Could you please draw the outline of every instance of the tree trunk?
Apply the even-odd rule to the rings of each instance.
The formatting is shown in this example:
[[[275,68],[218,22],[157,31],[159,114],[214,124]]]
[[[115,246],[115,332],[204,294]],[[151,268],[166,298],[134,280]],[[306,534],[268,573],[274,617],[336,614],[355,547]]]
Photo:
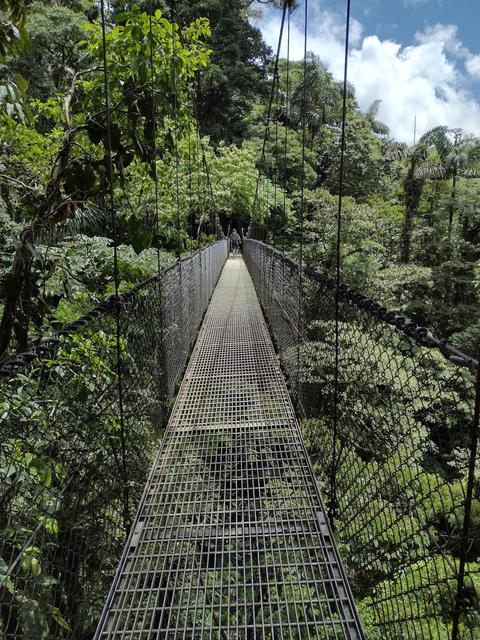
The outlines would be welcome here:
[[[424,180],[415,177],[416,164],[412,161],[406,178],[404,184],[406,207],[401,236],[400,261],[403,264],[409,264],[411,256],[411,241],[413,226],[413,220],[417,213],[423,189]]]
[[[24,286],[27,277],[30,273],[32,262],[32,254],[28,246],[28,236],[24,236],[20,245],[16,251],[11,272],[6,276],[5,293],[5,304],[2,317],[0,324],[0,362],[6,354],[10,343],[18,306],[21,299]]]
[[[45,194],[38,208],[38,212],[34,222],[22,232],[20,244],[15,253],[12,269],[6,277],[5,292],[5,305],[0,323],[0,361],[5,357],[10,343],[19,303],[21,302],[25,283],[29,285],[33,258],[29,245],[33,244],[35,236],[34,227],[39,221],[44,223],[49,220],[48,216],[62,200],[62,195],[60,191],[60,184],[68,163],[70,151],[76,134],[85,127],[83,125],[74,128],[68,127],[65,131],[61,147],[54,159],[50,178],[45,188]],[[30,299],[26,299],[24,324],[26,323],[28,332]],[[66,110],[70,109],[71,96],[66,99]],[[25,294],[31,296],[30,286]]]
[[[449,214],[448,235],[448,244],[451,245],[452,233],[453,221],[455,210],[456,188],[457,180],[457,176],[455,173],[452,178],[452,184],[450,197],[450,201],[448,209]]]

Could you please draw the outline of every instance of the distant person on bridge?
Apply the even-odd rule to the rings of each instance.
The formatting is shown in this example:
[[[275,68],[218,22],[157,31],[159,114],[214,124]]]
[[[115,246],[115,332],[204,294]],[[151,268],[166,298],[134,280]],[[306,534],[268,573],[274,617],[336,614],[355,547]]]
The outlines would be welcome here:
[[[230,236],[231,247],[232,249],[233,255],[238,255],[241,244],[241,239],[239,235],[236,230],[234,228]]]

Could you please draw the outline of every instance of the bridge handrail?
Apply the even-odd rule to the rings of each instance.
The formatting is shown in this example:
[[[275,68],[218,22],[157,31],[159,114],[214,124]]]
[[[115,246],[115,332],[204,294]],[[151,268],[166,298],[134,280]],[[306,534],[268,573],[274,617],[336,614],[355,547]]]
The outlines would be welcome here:
[[[223,239],[174,263],[157,275],[143,281],[118,297],[110,296],[94,309],[62,329],[59,333],[4,364],[0,383],[0,632],[13,639],[28,637],[91,637],[109,588],[163,430],[178,382],[181,378],[209,301],[227,256],[227,239]],[[116,339],[117,308],[119,312],[120,345]]]
[[[105,313],[111,312],[117,304],[117,298],[116,294],[111,294],[87,312],[80,316],[75,320],[65,325],[51,336],[43,339],[37,344],[31,345],[27,350],[10,356],[0,363],[0,377],[7,377],[21,369],[21,367],[29,364],[34,360],[50,352],[65,336],[69,335]],[[201,255],[211,246],[224,242],[224,239],[219,239],[214,243],[202,249],[198,248],[193,253],[175,260],[169,265],[162,269],[160,273],[152,276],[136,284],[118,295],[118,303],[121,304],[152,284],[159,282],[168,273],[180,264],[184,264],[191,261],[197,255]]]
[[[272,333],[304,431],[327,505],[331,523],[335,527],[360,610],[368,611],[370,631],[375,638],[379,631],[387,638],[436,638],[474,640],[479,637],[479,617],[480,495],[478,491],[480,396],[480,379],[478,362],[414,323],[348,287],[295,260],[263,242],[251,238],[244,241],[244,256]]]
[[[410,320],[355,290],[347,284],[341,283],[338,288],[334,279],[308,265],[302,265],[303,273],[332,291],[338,291],[340,297],[351,302],[360,308],[367,310],[370,314],[387,323],[414,340],[420,346],[438,349],[445,358],[456,365],[468,368],[473,374],[477,373],[479,364],[478,360],[456,348],[445,339],[438,338],[428,329]],[[273,247],[259,240],[248,238],[247,241],[263,247],[268,251],[279,256],[285,263],[296,269],[300,269],[300,263],[292,257]]]

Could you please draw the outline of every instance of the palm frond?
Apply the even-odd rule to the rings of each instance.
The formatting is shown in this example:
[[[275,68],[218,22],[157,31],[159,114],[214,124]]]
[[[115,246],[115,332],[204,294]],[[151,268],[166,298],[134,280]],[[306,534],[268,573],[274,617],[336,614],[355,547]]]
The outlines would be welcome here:
[[[419,179],[441,180],[446,179],[447,175],[445,168],[440,165],[430,164],[426,164],[419,168],[415,172],[415,177]]]
[[[460,176],[468,179],[479,178],[480,178],[480,168],[469,168],[471,169],[466,169],[461,172]]]
[[[77,208],[73,217],[69,218],[62,222],[57,224],[46,224],[36,231],[35,242],[42,244],[54,245],[69,236],[73,236],[82,233],[91,233],[99,230],[106,223],[107,219],[105,211],[96,205],[89,205],[81,209]]]
[[[409,155],[409,147],[404,143],[400,143],[394,142],[388,145],[385,151],[385,156],[386,160],[390,161],[394,161],[402,159]]]
[[[382,101],[382,100],[377,98],[370,104],[365,113],[365,117],[372,122],[378,117],[379,112]]]
[[[451,150],[453,144],[448,135],[450,131],[448,127],[444,126],[437,126],[423,134],[419,142],[426,145],[435,147],[439,155],[442,159],[446,157]]]
[[[375,133],[381,135],[389,135],[390,131],[389,126],[384,123],[380,121],[376,120],[372,122],[372,128]]]

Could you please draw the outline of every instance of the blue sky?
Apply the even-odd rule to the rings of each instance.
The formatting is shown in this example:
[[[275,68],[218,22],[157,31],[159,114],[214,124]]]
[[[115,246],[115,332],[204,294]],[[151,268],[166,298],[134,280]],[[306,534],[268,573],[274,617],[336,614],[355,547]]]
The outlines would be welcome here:
[[[383,38],[398,39],[406,43],[414,41],[415,33],[433,24],[454,24],[458,26],[458,33],[465,46],[471,50],[480,50],[478,26],[480,22],[480,2],[476,0],[353,0],[353,16],[363,22],[367,31],[372,33],[376,33]],[[337,2],[328,2],[329,7],[338,9],[341,5]]]
[[[366,109],[373,99],[382,99],[380,116],[390,127],[393,135],[402,141],[413,142],[413,119],[417,116],[417,129],[419,134],[434,126],[442,124],[452,127],[461,127],[470,132],[480,136],[480,0],[352,0],[352,16],[350,66],[350,79],[355,85],[360,108]],[[342,75],[345,0],[309,0],[309,50],[319,54],[329,70],[337,77]],[[263,16],[256,20],[268,44],[274,47],[277,42],[281,11],[263,8]],[[291,49],[293,58],[301,58],[303,47],[303,8],[293,15]]]

